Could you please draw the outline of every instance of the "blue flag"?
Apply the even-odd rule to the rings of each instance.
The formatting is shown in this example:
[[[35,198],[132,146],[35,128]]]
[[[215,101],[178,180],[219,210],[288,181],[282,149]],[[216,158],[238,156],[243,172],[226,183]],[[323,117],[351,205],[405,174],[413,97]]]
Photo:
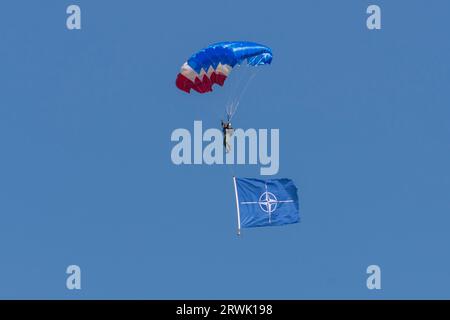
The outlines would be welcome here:
[[[292,180],[288,179],[270,179],[266,180],[246,178],[234,178],[235,191],[238,215],[238,229],[243,228],[267,226],[275,226],[295,223],[299,222],[299,202],[297,192],[297,188]]]

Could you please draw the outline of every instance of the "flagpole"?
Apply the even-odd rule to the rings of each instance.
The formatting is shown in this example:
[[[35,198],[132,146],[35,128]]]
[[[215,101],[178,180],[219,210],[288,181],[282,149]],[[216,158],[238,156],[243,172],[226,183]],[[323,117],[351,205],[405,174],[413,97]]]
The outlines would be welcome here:
[[[241,227],[240,222],[240,215],[239,202],[237,189],[236,178],[237,177],[233,176],[234,188],[235,192],[236,204],[237,213],[238,225],[238,229],[237,234],[240,235],[240,231]]]

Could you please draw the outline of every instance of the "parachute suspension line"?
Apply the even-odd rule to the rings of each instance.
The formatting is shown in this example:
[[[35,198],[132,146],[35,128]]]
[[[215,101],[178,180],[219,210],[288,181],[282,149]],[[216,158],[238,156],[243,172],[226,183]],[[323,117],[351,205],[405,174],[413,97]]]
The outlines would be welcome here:
[[[231,75],[238,78],[234,80],[236,81],[232,81],[232,86],[228,98],[226,106],[226,114],[229,122],[233,117],[236,104],[237,97],[239,97],[247,74],[248,68],[243,69],[245,65],[240,64],[235,66]]]
[[[236,96],[231,105],[232,106],[231,111],[229,114],[229,121],[231,120],[236,112],[239,105],[241,99],[244,95],[249,85],[255,76],[256,74],[257,73],[253,71],[248,78],[244,86],[238,96]]]
[[[243,77],[238,77],[237,81],[232,81],[232,85],[230,89],[229,94],[226,105],[226,112],[228,121],[230,121],[232,116],[233,110],[233,104],[239,88],[243,79]],[[237,65],[233,71],[231,75],[231,77],[236,77],[234,76],[239,75],[240,71],[241,65]]]

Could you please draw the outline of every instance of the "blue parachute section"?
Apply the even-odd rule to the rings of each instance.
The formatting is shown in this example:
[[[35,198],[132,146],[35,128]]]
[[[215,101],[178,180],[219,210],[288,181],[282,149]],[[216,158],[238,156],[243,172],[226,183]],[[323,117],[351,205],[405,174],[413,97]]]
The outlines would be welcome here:
[[[188,65],[199,74],[201,69],[208,70],[211,65],[215,71],[219,63],[233,67],[237,64],[239,64],[246,59],[248,64],[254,66],[259,65],[270,64],[272,60],[272,52],[270,48],[253,42],[221,42],[209,46],[192,55],[187,62]]]

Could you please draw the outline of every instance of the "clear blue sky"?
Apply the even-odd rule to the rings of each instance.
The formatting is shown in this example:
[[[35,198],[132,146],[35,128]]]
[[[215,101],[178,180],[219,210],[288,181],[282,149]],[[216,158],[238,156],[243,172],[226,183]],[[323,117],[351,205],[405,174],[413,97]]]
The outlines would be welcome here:
[[[450,298],[450,232],[450,43],[448,39],[449,1],[222,1],[220,5],[210,1],[20,1],[2,1],[0,20],[0,298],[239,298]],[[221,95],[188,95],[176,89],[174,82],[180,66],[191,53],[209,44],[226,40],[246,40],[264,43],[273,49],[274,61],[255,78],[241,102],[234,125],[243,128],[280,128],[280,176],[294,179],[300,189],[302,223],[291,226],[245,230],[241,238],[236,237],[235,205],[230,169],[224,166],[174,166],[170,160],[170,133],[177,128],[192,128],[194,120],[203,120],[206,127],[218,126],[219,119],[213,110],[221,109]],[[75,292],[65,289],[66,267],[74,263],[82,268],[82,291]],[[67,31],[65,9],[70,4],[79,4],[82,11],[82,31]],[[366,7],[374,2],[382,8],[382,31],[366,30]],[[382,269],[382,291],[374,292],[365,287],[367,265],[378,264]],[[241,166],[234,169],[238,176],[258,177],[259,167]]]

